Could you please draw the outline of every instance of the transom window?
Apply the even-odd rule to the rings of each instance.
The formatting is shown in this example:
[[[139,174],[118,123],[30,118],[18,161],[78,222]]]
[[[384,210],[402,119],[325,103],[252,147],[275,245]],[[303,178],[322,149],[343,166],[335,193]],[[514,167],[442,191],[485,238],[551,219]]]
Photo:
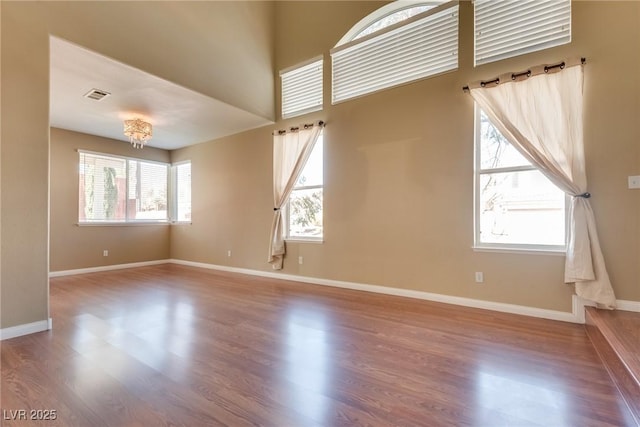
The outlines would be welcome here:
[[[423,4],[416,6],[411,6],[385,15],[376,21],[370,24],[365,28],[354,36],[351,40],[355,40],[402,21],[435,7],[436,3],[431,4]]]
[[[486,0],[474,0],[475,47],[474,52],[475,66],[564,44],[571,42],[571,0],[510,0],[506,1]]]
[[[304,114],[315,111],[321,110],[323,106],[323,58],[319,57],[314,59],[307,63],[295,66],[280,72],[281,80],[281,112],[282,118],[288,118]]]
[[[476,180],[475,247],[515,249],[550,250],[565,250],[566,208],[566,196],[504,138],[497,128],[493,126],[481,109],[477,107],[476,134]]]
[[[332,103],[336,103],[445,72],[458,69],[458,1],[452,1],[447,3],[439,2],[414,3],[408,8],[406,2],[394,2],[371,14],[352,28],[331,51],[332,61]]]
[[[287,206],[285,238],[289,240],[310,240],[321,241],[323,236],[323,135],[322,132],[317,140],[304,168],[291,192]]]

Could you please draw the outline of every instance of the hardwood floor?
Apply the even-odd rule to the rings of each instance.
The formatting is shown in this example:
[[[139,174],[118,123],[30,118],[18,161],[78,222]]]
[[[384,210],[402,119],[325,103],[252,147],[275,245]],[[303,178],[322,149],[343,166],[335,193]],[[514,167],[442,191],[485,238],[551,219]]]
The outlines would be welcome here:
[[[592,346],[582,326],[428,302],[172,265],[157,266],[50,279],[53,330],[1,342],[2,426],[242,426],[255,425],[278,426],[625,426],[636,425]],[[56,421],[11,420],[21,410],[56,410]]]
[[[620,391],[637,423],[640,425],[640,313],[620,311],[599,310],[593,307],[587,307],[586,314],[586,331],[600,357]]]

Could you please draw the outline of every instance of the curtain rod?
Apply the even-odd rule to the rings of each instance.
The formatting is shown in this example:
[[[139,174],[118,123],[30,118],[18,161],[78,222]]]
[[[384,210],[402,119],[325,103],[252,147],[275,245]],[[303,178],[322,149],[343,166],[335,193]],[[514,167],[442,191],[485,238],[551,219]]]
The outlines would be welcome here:
[[[320,120],[320,121],[313,123],[309,123],[298,126],[292,127],[288,129],[284,129],[278,130],[273,131],[273,135],[282,135],[287,133],[288,132],[295,132],[299,131],[301,127],[304,129],[309,129],[317,125],[317,126],[321,126],[321,127],[325,125],[324,121]]]
[[[511,80],[514,81],[521,77],[529,78],[533,75],[531,69],[526,70],[526,71],[518,73],[511,73]],[[561,70],[565,68],[566,64],[564,60],[563,62],[553,65],[545,65],[543,69],[544,73],[548,73],[548,72],[557,68]],[[497,77],[493,79],[480,82],[480,86],[484,88],[488,85],[492,84],[496,84],[496,85],[500,83],[500,79],[501,78]],[[469,86],[465,85],[462,89],[464,93],[465,92],[469,92]],[[583,66],[586,62],[586,57],[581,57],[580,61]]]

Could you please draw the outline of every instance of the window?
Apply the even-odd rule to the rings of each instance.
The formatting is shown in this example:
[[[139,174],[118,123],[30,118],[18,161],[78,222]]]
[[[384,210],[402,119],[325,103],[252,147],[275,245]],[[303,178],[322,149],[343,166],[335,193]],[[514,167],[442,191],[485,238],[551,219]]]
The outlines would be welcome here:
[[[168,221],[167,199],[168,164],[143,160],[126,158],[94,153],[80,152],[79,177],[79,223],[106,222],[151,221]]]
[[[475,242],[476,247],[515,249],[554,250],[565,250],[566,202],[565,194],[552,183],[512,146],[492,124],[483,112],[477,107],[476,135]]]
[[[436,6],[431,2],[406,8],[406,3],[400,2],[392,4],[393,9],[383,7],[386,14],[381,17],[375,12],[367,18],[369,24],[365,28],[361,20],[338,44],[331,52],[332,60],[332,103],[336,103],[395,86],[456,69],[458,65],[458,2],[454,1]]]
[[[323,134],[319,135],[311,154],[290,195],[287,208],[286,240],[314,240],[321,241],[323,237]]]
[[[364,29],[361,30],[353,37],[349,40],[355,40],[373,33],[382,29],[400,22],[426,11],[436,6],[435,4],[424,4],[417,6],[412,6],[400,10],[396,10],[388,14],[384,14],[381,18],[372,23],[367,25]],[[397,9],[397,4],[393,6]]]
[[[172,177],[173,199],[174,199],[172,219],[176,222],[191,222],[191,161],[172,165]]]
[[[282,96],[282,118],[288,118],[304,114],[309,112],[321,110],[323,106],[323,58],[312,60],[310,64],[300,65],[280,72],[282,86],[281,90]]]
[[[564,44],[571,42],[571,0],[542,0],[512,1],[474,0],[475,34],[475,64],[479,65]]]
[[[131,220],[168,220],[167,196],[168,168],[166,164],[155,163],[139,160],[128,159],[128,175],[129,183],[128,187],[127,218]]]

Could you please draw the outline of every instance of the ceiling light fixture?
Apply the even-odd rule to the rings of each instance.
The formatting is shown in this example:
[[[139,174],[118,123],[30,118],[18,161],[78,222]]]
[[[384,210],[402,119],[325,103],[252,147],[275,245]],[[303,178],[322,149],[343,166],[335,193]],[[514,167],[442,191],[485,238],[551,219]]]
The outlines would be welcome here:
[[[146,142],[151,139],[152,135],[152,126],[151,124],[140,119],[136,119],[132,120],[124,120],[124,135],[129,137],[130,141],[134,148],[138,149],[143,147]]]

